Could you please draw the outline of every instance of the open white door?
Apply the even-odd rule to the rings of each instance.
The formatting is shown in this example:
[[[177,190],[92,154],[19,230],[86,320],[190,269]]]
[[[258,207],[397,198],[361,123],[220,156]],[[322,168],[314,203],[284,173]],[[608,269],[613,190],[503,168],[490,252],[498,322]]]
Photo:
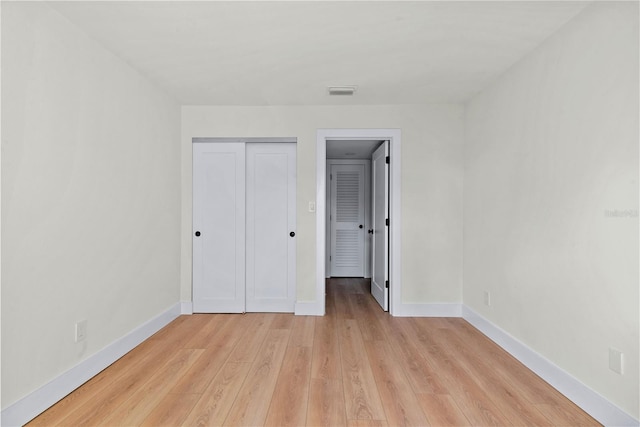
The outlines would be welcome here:
[[[203,313],[240,313],[245,311],[245,143],[194,143],[193,149],[193,311]]]
[[[389,270],[388,266],[389,230],[388,224],[389,212],[389,165],[387,161],[389,154],[389,142],[385,141],[373,154],[372,159],[372,219],[373,227],[372,250],[373,255],[372,264],[372,270],[371,293],[384,310],[388,312],[388,290]]]
[[[296,273],[295,259],[296,247],[296,143],[249,143],[246,148],[247,162],[247,202],[246,231],[247,235],[246,312],[294,312],[296,289],[295,277]]]
[[[331,277],[364,277],[364,238],[365,234],[364,225],[365,218],[364,199],[364,164],[333,164],[331,168],[330,178],[331,182],[331,212],[330,216],[331,226]]]

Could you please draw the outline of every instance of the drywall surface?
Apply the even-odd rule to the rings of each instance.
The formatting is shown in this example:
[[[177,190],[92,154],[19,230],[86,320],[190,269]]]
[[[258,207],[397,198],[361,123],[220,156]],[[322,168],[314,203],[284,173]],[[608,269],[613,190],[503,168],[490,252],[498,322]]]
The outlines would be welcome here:
[[[192,229],[192,191],[192,137],[297,137],[297,301],[314,301],[316,285],[315,279],[316,265],[315,213],[308,212],[308,202],[316,200],[316,141],[318,129],[335,128],[399,128],[402,133],[402,294],[404,303],[461,302],[462,204],[462,165],[463,109],[460,105],[406,106],[293,106],[251,107],[183,106],[182,112],[182,301],[191,301]]]
[[[466,115],[464,191],[464,303],[633,416],[638,419],[639,302],[638,285],[638,126],[638,3],[599,2],[595,2],[468,104]],[[618,374],[609,369],[609,347],[624,352],[624,375]],[[490,306],[484,304],[484,291],[490,291]]]
[[[2,3],[2,403],[5,408],[179,301],[180,219],[180,113],[178,105],[119,59],[107,52],[44,3],[26,2]],[[75,343],[75,323],[87,319],[86,341]]]

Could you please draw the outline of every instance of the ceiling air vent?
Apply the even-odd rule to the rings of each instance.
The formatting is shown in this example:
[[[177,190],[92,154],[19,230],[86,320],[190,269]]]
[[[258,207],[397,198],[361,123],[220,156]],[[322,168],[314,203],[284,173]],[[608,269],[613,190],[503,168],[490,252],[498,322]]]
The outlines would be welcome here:
[[[353,96],[356,90],[356,86],[331,86],[333,87],[328,87],[328,92],[330,96]]]

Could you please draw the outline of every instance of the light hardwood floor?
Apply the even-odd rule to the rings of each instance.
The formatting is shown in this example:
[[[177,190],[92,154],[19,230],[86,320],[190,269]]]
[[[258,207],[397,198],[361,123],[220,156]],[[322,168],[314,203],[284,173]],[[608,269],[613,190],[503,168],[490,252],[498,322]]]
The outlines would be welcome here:
[[[369,293],[368,282],[361,279],[332,279],[327,285],[327,315],[323,317],[296,317],[290,314],[198,315],[180,317],[28,424],[32,426],[203,426],[207,425],[252,426],[343,426],[554,425],[558,426],[599,425],[597,422],[463,320],[456,318],[394,318],[381,311]]]

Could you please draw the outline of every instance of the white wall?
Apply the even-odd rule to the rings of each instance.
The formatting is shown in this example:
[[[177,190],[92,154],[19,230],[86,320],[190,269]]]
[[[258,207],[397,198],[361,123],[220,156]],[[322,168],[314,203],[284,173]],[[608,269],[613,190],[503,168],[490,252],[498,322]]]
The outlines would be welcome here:
[[[462,239],[462,174],[463,108],[457,105],[425,106],[327,106],[247,107],[185,106],[182,110],[182,301],[191,301],[192,184],[191,177],[191,137],[297,137],[298,186],[297,191],[297,301],[314,301],[316,285],[315,280],[316,264],[315,213],[308,213],[308,202],[316,199],[316,133],[319,128],[400,128],[402,132],[402,252],[403,302],[427,303],[444,302],[461,303]]]
[[[2,320],[2,404],[5,408],[179,301],[180,259],[180,113],[177,104],[43,3],[2,2],[2,15]],[[74,344],[74,324],[81,319],[88,319],[88,338],[84,343]]]
[[[639,337],[638,250],[638,3],[599,3],[592,5],[468,104],[466,119],[464,191],[464,303],[635,417],[639,419],[638,344]],[[626,363],[624,376],[608,369],[608,347],[624,351]],[[483,290],[491,291],[491,307],[483,304]],[[631,216],[611,217],[606,212],[617,210]]]
[[[262,107],[184,106],[181,113],[175,102],[44,4],[3,2],[2,9],[2,355],[2,408],[7,406],[179,301],[191,301],[191,137],[298,137],[298,301],[312,301],[315,295],[315,217],[306,207],[316,196],[316,131],[320,128],[398,128],[402,130],[402,251],[403,303],[458,303],[463,302],[638,419],[638,217],[607,217],[605,211],[638,212],[638,43],[637,4],[594,4],[472,101],[466,110],[458,105]],[[608,347],[622,349],[628,363],[622,377],[607,368]],[[89,319],[88,340],[82,345],[73,343],[74,323],[83,319]],[[492,306],[483,305],[483,290],[491,291]]]

